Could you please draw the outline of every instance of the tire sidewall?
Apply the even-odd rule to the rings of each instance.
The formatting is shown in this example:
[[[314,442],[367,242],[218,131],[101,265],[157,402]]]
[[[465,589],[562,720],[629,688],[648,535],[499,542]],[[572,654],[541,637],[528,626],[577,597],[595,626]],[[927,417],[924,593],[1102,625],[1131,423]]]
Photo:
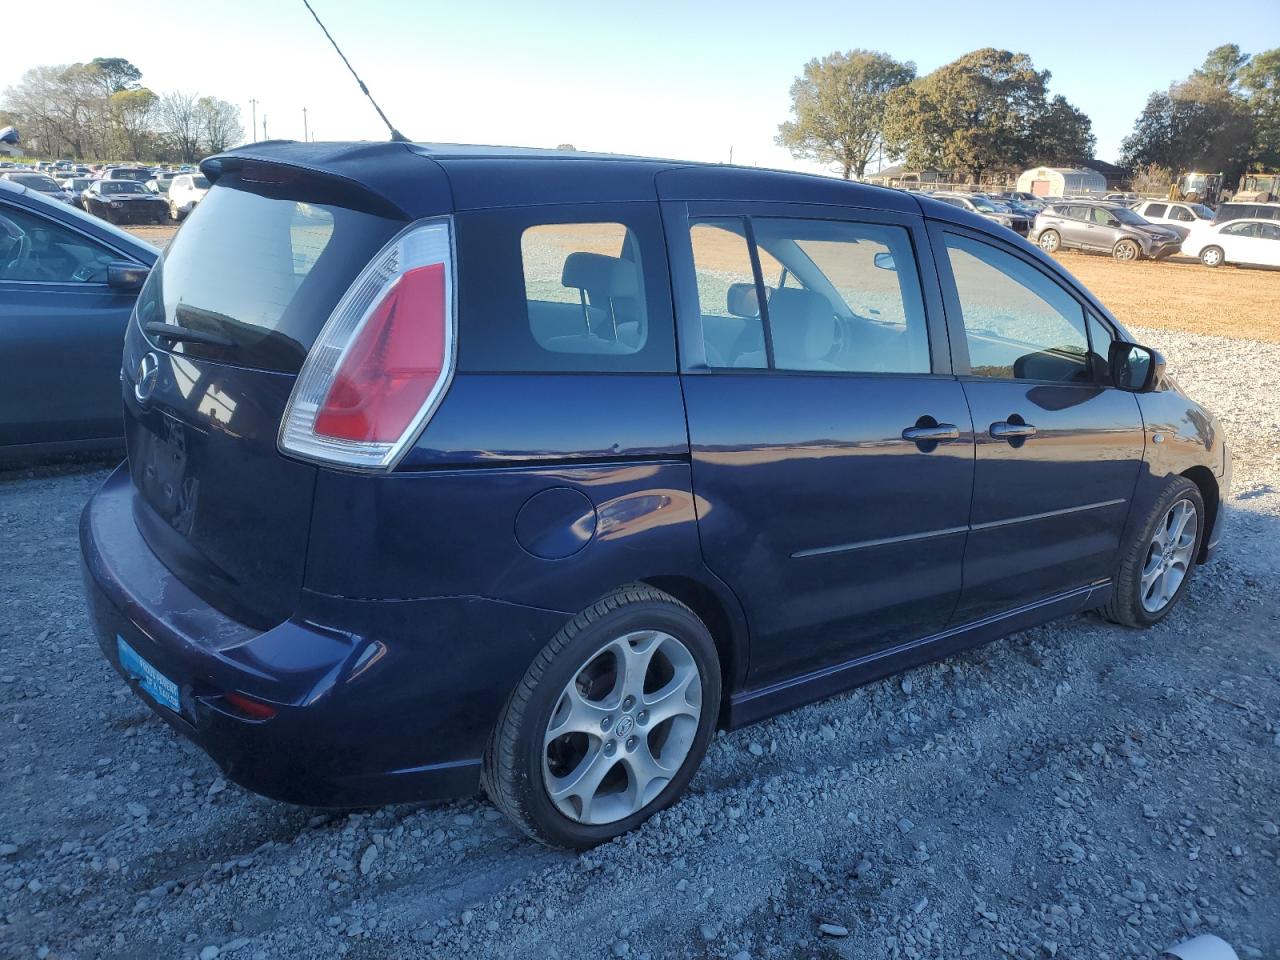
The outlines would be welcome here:
[[[1136,243],[1131,240],[1122,240],[1117,243],[1113,249],[1113,258],[1122,262],[1134,262],[1141,258],[1141,252]],[[1121,250],[1131,251],[1131,255],[1122,255]]]
[[[1223,261],[1223,254],[1220,248],[1212,246],[1202,251],[1200,258],[1203,265],[1211,268],[1215,268],[1221,265]],[[1210,251],[1216,251],[1217,255],[1216,259],[1212,263],[1205,257],[1210,254]]]
[[[643,601],[627,604],[583,630],[558,655],[540,679],[523,716],[519,733],[520,781],[517,787],[523,806],[553,844],[586,849],[631,830],[681,796],[701,762],[714,731],[720,705],[720,671],[715,645],[703,624],[683,606],[659,601]],[[698,729],[680,771],[653,801],[628,817],[608,824],[590,825],[575,822],[561,813],[547,794],[542,776],[543,736],[562,691],[581,668],[612,639],[631,631],[659,629],[681,640],[697,662],[702,688],[702,705]]]
[[[1038,244],[1043,252],[1048,253],[1054,253],[1061,248],[1061,239],[1059,234],[1053,230],[1046,230],[1038,239]],[[1052,235],[1054,239],[1051,246],[1045,246],[1044,241]]]
[[[1118,587],[1127,593],[1121,598],[1131,613],[1134,622],[1140,626],[1151,626],[1161,621],[1177,606],[1188,587],[1198,564],[1198,557],[1205,538],[1208,533],[1205,505],[1199,489],[1193,482],[1182,477],[1172,478],[1164,488],[1144,526],[1132,557],[1126,559],[1130,569],[1122,572]],[[1160,611],[1153,613],[1147,610],[1142,602],[1141,574],[1153,536],[1172,506],[1181,499],[1190,500],[1197,512],[1197,536],[1186,574],[1174,594]]]

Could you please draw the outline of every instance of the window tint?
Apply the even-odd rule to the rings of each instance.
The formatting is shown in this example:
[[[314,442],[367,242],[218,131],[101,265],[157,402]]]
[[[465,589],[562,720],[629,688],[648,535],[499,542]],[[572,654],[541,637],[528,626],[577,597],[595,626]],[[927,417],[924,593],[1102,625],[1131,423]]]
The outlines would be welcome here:
[[[1156,203],[1147,205],[1143,214],[1147,218],[1165,217],[1169,205]]]
[[[744,220],[740,218],[696,220],[691,224],[690,235],[696,275],[706,362],[713,367],[764,368],[767,364],[763,328]],[[786,282],[783,268],[767,251],[759,251],[761,273],[767,288],[777,288]]]
[[[327,203],[311,202],[305,181],[289,187],[287,195],[266,186],[273,196],[258,194],[256,185],[242,185],[234,175],[227,175],[203,202],[201,231],[181,231],[152,270],[138,301],[138,320],[166,322],[216,335],[227,344],[184,342],[177,347],[178,352],[252,368],[297,372],[319,331],[347,288],[380,248],[405,225],[401,222]]]
[[[51,220],[17,208],[0,205],[0,280],[72,283],[104,283],[107,278],[107,265],[120,257],[105,247]]]
[[[1176,221],[1189,222],[1193,221],[1195,218],[1189,210],[1183,207],[1177,206],[1172,206],[1169,211],[1169,218]]]
[[[1092,218],[1095,223],[1102,225],[1113,225],[1116,219],[1110,210],[1100,207],[1094,207],[1092,210]]]
[[[1257,236],[1264,239],[1275,240],[1280,239],[1280,225],[1273,223],[1261,223],[1256,224],[1257,230]]]
[[[1086,361],[1088,342],[1082,306],[1062,287],[1035,267],[1010,254],[972,238],[947,234],[946,246],[959,300],[972,373],[984,377],[1055,381],[1091,381]]]
[[[521,235],[521,252],[528,320],[534,339],[543,350],[560,353],[620,355],[639,353],[648,338],[642,272],[636,240],[621,223],[563,223],[529,226]]]
[[[656,204],[655,203],[573,204],[465,212],[455,217],[459,298],[458,367],[463,372],[674,372],[675,366],[674,328],[664,244]]]
[[[1223,235],[1247,237],[1252,237],[1257,235],[1257,225],[1251,222],[1239,222],[1230,224],[1221,229],[1220,233]]]
[[[1113,385],[1109,367],[1109,358],[1110,346],[1114,339],[1111,329],[1091,313],[1087,313],[1087,327],[1090,346],[1089,361],[1093,371],[1094,379],[1103,384]]]

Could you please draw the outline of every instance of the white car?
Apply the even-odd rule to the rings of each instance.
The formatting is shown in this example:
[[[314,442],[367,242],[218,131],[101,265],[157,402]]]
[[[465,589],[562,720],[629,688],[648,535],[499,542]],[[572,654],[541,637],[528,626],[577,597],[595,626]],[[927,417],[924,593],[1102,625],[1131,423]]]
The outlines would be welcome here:
[[[209,180],[200,173],[178,175],[172,179],[167,193],[170,215],[175,220],[180,220],[186,217],[203,198],[209,189]]]
[[[1224,263],[1269,266],[1280,266],[1280,221],[1259,219],[1244,219],[1215,224],[1200,223],[1194,228],[1183,242],[1181,249],[1182,255],[1198,257],[1205,266],[1216,267]]]
[[[1213,210],[1202,204],[1186,202],[1172,202],[1165,200],[1144,200],[1131,207],[1135,212],[1150,222],[1165,225],[1175,230],[1184,240],[1197,224],[1212,221],[1214,216]]]

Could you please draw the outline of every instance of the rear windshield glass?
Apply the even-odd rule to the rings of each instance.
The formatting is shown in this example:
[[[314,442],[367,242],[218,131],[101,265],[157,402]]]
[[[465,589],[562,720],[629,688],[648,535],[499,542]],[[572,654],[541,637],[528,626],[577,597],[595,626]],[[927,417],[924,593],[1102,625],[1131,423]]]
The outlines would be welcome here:
[[[268,196],[251,191],[229,174],[207,195],[152,270],[137,305],[139,323],[164,322],[209,334],[226,343],[176,342],[174,352],[251,368],[296,372],[334,306],[362,268],[405,223],[315,200],[296,187],[287,195]]]

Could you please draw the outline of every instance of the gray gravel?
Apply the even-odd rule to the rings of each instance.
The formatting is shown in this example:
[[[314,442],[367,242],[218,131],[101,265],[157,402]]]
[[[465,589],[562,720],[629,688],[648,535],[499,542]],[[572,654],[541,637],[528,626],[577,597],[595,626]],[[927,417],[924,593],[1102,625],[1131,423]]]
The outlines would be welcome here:
[[[1133,633],[1085,615],[1039,628],[729,735],[717,736],[689,797],[630,836],[580,856],[543,848],[522,838],[482,799],[339,814],[285,806],[243,793],[132,697],[99,656],[83,611],[77,568],[76,513],[105,472],[81,467],[0,476],[0,751],[0,956],[17,958],[590,957],[1144,958],[1191,934],[1215,931],[1246,957],[1280,957],[1280,433],[1280,346],[1161,332],[1143,334],[1167,351],[1178,379],[1221,414],[1237,463],[1226,546],[1212,566],[1200,572],[1183,606],[1154,631]]]

